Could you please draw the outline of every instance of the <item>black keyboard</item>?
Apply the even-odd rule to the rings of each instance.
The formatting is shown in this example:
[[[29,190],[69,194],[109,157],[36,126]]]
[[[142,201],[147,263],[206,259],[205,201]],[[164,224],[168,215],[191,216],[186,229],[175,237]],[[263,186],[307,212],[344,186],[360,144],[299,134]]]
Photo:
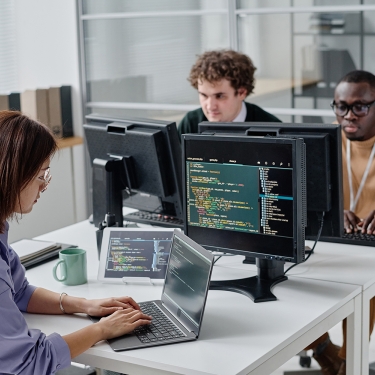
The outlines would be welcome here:
[[[151,302],[145,302],[139,304],[143,313],[152,316],[152,323],[149,325],[142,326],[134,330],[134,332],[138,338],[142,343],[147,343],[159,341],[163,341],[174,340],[177,338],[186,336],[165,314],[161,311],[155,303]]]
[[[375,235],[364,234],[360,233],[345,233],[340,237],[328,237],[322,236],[319,241],[330,242],[356,245],[367,246],[375,246]]]
[[[137,211],[130,214],[125,215],[123,218],[124,220],[134,222],[172,228],[183,228],[183,220],[176,217],[155,213],[144,211]]]

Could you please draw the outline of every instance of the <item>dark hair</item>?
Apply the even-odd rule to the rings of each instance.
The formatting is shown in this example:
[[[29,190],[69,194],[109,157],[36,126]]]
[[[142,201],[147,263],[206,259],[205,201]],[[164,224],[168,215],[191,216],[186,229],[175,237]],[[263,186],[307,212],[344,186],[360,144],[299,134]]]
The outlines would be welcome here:
[[[57,148],[56,141],[52,133],[45,125],[33,120],[17,111],[0,111],[0,219],[0,233],[4,232],[6,219],[14,217],[17,204],[20,204],[20,193],[37,174],[46,160],[54,154]]]
[[[197,89],[199,81],[205,80],[211,83],[217,82],[223,79],[230,81],[231,85],[237,93],[238,89],[243,88],[247,89],[247,96],[253,92],[255,80],[254,75],[256,68],[253,64],[252,60],[246,55],[232,50],[218,50],[216,51],[208,51],[200,55],[192,68],[188,79],[192,86]]]
[[[372,89],[373,90],[375,90],[375,75],[369,72],[362,70],[355,70],[348,73],[343,77],[340,79],[339,83],[343,82],[354,83],[368,83]]]

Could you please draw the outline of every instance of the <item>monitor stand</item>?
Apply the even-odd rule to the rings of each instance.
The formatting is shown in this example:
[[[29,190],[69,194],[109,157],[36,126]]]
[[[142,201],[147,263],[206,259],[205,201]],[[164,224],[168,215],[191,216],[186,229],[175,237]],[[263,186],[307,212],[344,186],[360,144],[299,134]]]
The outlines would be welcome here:
[[[246,256],[244,260],[243,261],[244,264],[256,264],[256,258],[254,257]]]
[[[231,280],[210,281],[210,290],[225,290],[240,293],[252,299],[255,303],[271,301],[277,300],[276,296],[271,291],[272,287],[278,283],[287,280],[287,278],[284,274],[284,261],[269,260],[256,258],[257,271],[258,275],[256,276],[241,279]]]

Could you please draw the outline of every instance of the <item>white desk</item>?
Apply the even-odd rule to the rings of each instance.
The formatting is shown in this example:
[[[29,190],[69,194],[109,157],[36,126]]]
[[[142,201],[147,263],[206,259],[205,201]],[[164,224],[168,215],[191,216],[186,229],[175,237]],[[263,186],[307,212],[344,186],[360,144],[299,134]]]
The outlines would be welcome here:
[[[362,286],[362,342],[361,375],[368,375],[369,361],[369,300],[375,296],[375,247],[359,246],[321,242],[317,244],[313,254],[306,264],[301,264],[292,269],[289,274],[298,277],[318,279],[352,284]]]
[[[155,375],[162,374],[215,374],[219,375],[244,374],[269,374],[295,355],[303,348],[348,316],[348,338],[353,344],[348,357],[348,374],[359,374],[360,364],[361,286],[291,276],[288,281],[279,284],[273,289],[279,301],[255,304],[248,298],[239,294],[221,291],[210,291],[209,294],[200,338],[193,342],[116,353],[103,341],[73,360],[89,365],[129,374]],[[57,292],[65,291],[69,294],[94,298],[123,294],[130,295],[139,301],[160,297],[161,286],[102,284],[96,281],[97,264],[98,266],[94,229],[86,221],[45,235],[37,238],[77,244],[88,251],[88,284],[77,286],[67,287],[55,281],[52,276],[53,261],[27,271],[27,277],[31,283],[51,289]],[[47,334],[57,331],[63,335],[92,323],[84,316],[48,316],[25,314],[30,328],[40,328]],[[218,265],[214,267],[213,279],[236,278],[249,275],[249,270],[232,268]]]
[[[369,300],[375,296],[375,247],[359,246],[331,243],[319,242],[316,247],[313,254],[306,263],[300,264],[292,269],[287,273],[288,277],[297,277],[336,282],[348,284],[357,285],[362,288],[362,324],[361,328],[362,332],[361,356],[361,372],[357,374],[368,375],[369,359]],[[241,263],[242,257],[229,257],[218,260],[222,266],[244,269],[250,267]],[[311,240],[306,243],[312,247],[313,243]],[[348,339],[348,346],[352,344]],[[256,266],[252,266],[254,270]]]

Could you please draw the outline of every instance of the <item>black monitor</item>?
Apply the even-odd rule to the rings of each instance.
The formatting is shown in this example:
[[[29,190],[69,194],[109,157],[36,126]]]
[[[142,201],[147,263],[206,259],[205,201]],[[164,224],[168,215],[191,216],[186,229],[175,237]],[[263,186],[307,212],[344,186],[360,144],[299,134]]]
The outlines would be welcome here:
[[[225,123],[201,122],[199,126],[199,134],[205,134],[228,135],[267,136],[290,137],[303,138],[306,145],[306,172],[307,216],[306,239],[315,240],[320,229],[323,211],[324,218],[321,236],[326,238],[339,237],[343,234],[343,199],[342,176],[342,150],[341,127],[337,124],[262,123]]]
[[[92,114],[87,116],[84,130],[93,171],[92,187],[93,193],[93,221],[96,227],[102,222],[108,212],[115,214],[115,220],[118,226],[123,226],[123,219],[127,219],[122,212],[123,206],[134,208],[151,215],[131,215],[131,221],[147,222],[147,218],[153,221],[154,216],[165,218],[182,219],[181,147],[175,122],[171,122],[136,118],[120,118],[103,115]]]
[[[299,263],[304,261],[304,240],[306,213],[305,188],[305,146],[302,139],[294,139],[274,137],[244,137],[186,134],[182,136],[183,156],[185,234],[209,250],[248,256],[255,256],[258,269],[258,276],[237,280],[215,281],[210,284],[210,289],[223,289],[239,292],[248,296],[256,302],[276,300],[270,289],[273,285],[287,279],[284,273],[284,261]]]

